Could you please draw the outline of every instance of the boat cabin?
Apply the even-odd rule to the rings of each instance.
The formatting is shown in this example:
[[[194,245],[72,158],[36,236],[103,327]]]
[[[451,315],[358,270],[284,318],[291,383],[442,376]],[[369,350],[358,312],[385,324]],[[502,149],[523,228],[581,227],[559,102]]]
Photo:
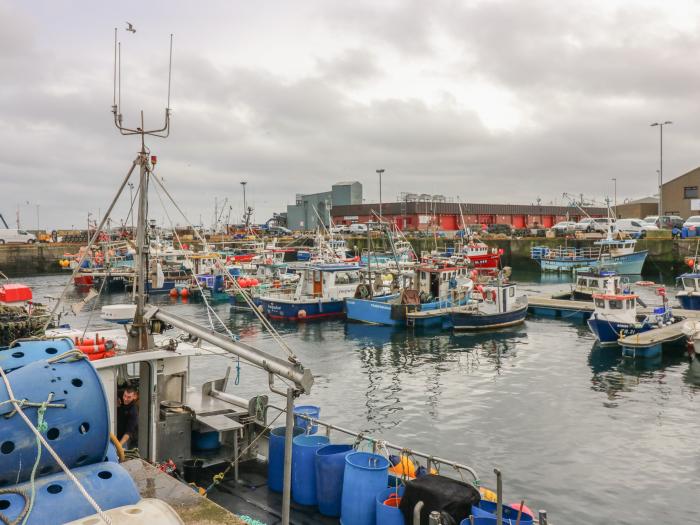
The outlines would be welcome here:
[[[502,284],[483,285],[485,286],[477,285],[474,298],[481,300],[488,313],[503,313],[521,307],[521,301],[517,293],[517,287],[516,283],[500,283]]]
[[[638,296],[634,294],[593,294],[596,318],[619,323],[635,323],[637,319],[637,302]]]
[[[353,295],[358,285],[361,281],[360,266],[353,264],[317,264],[304,269],[294,294],[298,298],[303,296],[327,299],[342,299]]]
[[[682,274],[679,278],[683,287],[683,291],[687,294],[696,293],[700,293],[700,273],[688,273]]]
[[[622,290],[621,281],[621,276],[613,271],[606,271],[596,272],[587,271],[583,272],[577,272],[574,288],[574,293],[587,295],[613,293],[618,293]]]
[[[451,266],[446,264],[441,266],[420,266],[416,268],[417,284],[417,289],[420,294],[430,296],[434,299],[446,298],[467,281],[471,283],[469,279],[469,269],[465,266]]]
[[[600,246],[604,253],[609,253],[613,257],[618,257],[634,253],[635,248],[637,241],[633,239],[619,240],[605,239],[603,240],[597,241],[593,244]]]

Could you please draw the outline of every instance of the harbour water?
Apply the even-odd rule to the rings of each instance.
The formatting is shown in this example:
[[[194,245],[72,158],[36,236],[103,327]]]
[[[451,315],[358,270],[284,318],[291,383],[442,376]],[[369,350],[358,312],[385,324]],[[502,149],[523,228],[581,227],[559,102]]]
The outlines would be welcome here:
[[[634,362],[622,358],[619,348],[598,348],[584,323],[529,317],[524,325],[489,334],[416,333],[335,321],[316,323],[275,325],[300,358],[317,376],[312,394],[299,402],[322,405],[322,419],[475,466],[485,486],[495,485],[494,466],[502,470],[507,503],[522,500],[533,509],[546,508],[553,524],[698,523],[694,503],[700,490],[700,361],[690,362],[683,351],[666,353],[657,360]],[[274,352],[281,352],[251,313],[231,311],[228,304],[215,305],[216,312],[243,341]],[[232,381],[229,389],[243,396],[266,389],[266,378],[259,370],[242,364],[238,386]],[[231,359],[212,357],[195,360],[194,382],[221,376],[228,365],[236,367]],[[171,311],[209,323],[203,305],[157,296],[151,303],[166,305]],[[35,298],[59,295],[66,275],[22,279],[34,289]],[[526,292],[567,287],[559,276],[549,276],[543,284],[538,274],[515,275]],[[74,326],[84,325],[90,316],[99,327],[99,312],[86,310],[78,316],[63,319]],[[101,304],[123,302],[124,295],[113,294],[100,298]],[[659,302],[647,289],[648,303]]]

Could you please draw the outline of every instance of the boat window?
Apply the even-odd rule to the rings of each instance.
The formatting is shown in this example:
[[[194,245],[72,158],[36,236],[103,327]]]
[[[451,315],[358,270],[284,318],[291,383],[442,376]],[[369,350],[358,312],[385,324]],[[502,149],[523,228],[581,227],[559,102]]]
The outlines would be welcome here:
[[[421,279],[423,280],[427,279],[427,272],[421,272]]]
[[[596,307],[603,308],[605,304],[604,300],[596,297],[595,302]]]
[[[627,305],[628,309],[633,309],[635,306],[635,300],[632,298],[631,298],[627,300]]]
[[[514,297],[515,293],[515,288],[513,287],[512,286],[509,290],[509,297]]]
[[[578,281],[578,285],[580,286],[584,286],[584,288],[587,284],[587,282],[585,278],[579,278]]]
[[[683,278],[683,284],[685,288],[690,289],[695,289],[695,279],[689,278]]]
[[[609,308],[612,309],[623,309],[623,301],[621,300],[609,300]]]
[[[602,283],[602,288],[607,289],[609,280],[605,279]],[[598,287],[598,282],[596,279],[594,286]]]

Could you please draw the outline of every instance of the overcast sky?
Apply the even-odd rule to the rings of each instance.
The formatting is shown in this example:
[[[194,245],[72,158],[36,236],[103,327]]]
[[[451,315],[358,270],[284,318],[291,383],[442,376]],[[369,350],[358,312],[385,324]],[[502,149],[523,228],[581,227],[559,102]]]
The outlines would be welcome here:
[[[18,205],[23,227],[35,228],[38,203],[42,228],[77,226],[106,208],[140,145],[135,137],[121,137],[111,123],[113,28],[118,26],[122,49],[122,111],[127,122],[135,125],[139,110],[144,109],[147,128],[160,126],[166,101],[169,33],[174,33],[171,137],[148,141],[167,186],[193,221],[211,222],[215,200],[228,198],[236,218],[242,211],[241,180],[245,180],[259,223],[294,202],[295,193],[323,192],[338,180],[360,180],[368,203],[378,200],[377,168],[384,168],[383,200],[394,200],[399,192],[441,193],[465,202],[523,203],[561,201],[563,191],[600,200],[613,193],[612,177],[618,179],[618,201],[655,194],[659,154],[659,132],[648,124],[661,119],[675,122],[664,130],[664,172],[666,180],[699,166],[700,4],[691,1],[537,0],[458,1],[263,1],[182,2],[0,1],[0,211],[13,226]],[[152,194],[151,215],[164,217],[158,197]],[[127,202],[116,207],[116,218],[125,217]],[[127,19],[138,29],[135,35],[124,31]]]

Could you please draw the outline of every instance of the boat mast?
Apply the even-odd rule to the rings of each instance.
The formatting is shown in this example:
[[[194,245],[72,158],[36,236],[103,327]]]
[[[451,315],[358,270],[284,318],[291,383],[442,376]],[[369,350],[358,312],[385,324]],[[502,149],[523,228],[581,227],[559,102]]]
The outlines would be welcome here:
[[[164,122],[163,126],[159,129],[145,130],[143,110],[140,114],[140,126],[134,129],[123,126],[123,117],[121,110],[121,42],[117,42],[117,30],[115,27],[114,72],[114,96],[112,110],[115,125],[122,135],[139,135],[141,140],[141,149],[136,160],[140,168],[138,215],[137,222],[135,272],[134,291],[136,307],[133,324],[128,332],[127,352],[133,352],[153,347],[153,341],[148,329],[148,322],[144,317],[147,298],[146,290],[149,258],[149,242],[147,229],[148,213],[148,187],[149,177],[156,162],[156,156],[149,157],[145,143],[145,135],[163,138],[168,138],[170,130],[170,96],[172,61],[172,52],[173,34],[170,35],[169,66],[168,73],[168,91]]]

